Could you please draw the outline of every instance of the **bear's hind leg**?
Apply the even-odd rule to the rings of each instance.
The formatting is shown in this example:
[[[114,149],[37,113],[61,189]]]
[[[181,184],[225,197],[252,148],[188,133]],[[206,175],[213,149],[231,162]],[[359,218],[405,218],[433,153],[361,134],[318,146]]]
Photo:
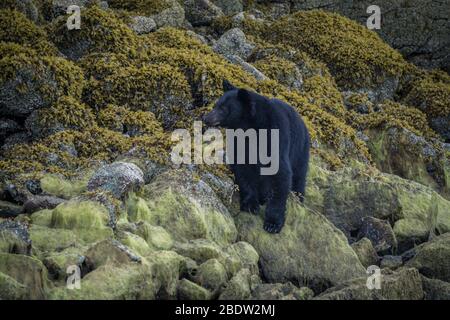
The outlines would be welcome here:
[[[240,210],[256,214],[259,212],[259,201],[257,180],[255,178],[259,174],[256,171],[257,167],[250,165],[234,165],[232,168],[235,178],[235,182],[239,185],[240,206]]]
[[[308,167],[308,162],[307,162],[303,164],[302,164],[300,168],[294,173],[292,181],[292,191],[296,193],[303,204],[306,193],[306,183]]]
[[[272,177],[272,192],[266,208],[264,226],[263,225],[264,230],[270,233],[279,233],[284,225],[285,219],[286,204],[287,198],[291,188],[292,172],[290,166],[280,163],[280,168],[278,173]]]

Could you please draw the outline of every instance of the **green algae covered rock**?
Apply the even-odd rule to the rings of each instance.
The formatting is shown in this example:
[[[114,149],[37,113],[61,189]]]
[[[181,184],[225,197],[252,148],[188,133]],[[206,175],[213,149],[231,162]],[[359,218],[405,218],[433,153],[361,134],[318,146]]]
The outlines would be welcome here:
[[[443,281],[450,282],[450,261],[449,257],[450,253],[450,233],[446,233],[433,239],[429,242],[423,244],[414,249],[416,253],[414,257],[406,263],[407,266],[416,268],[427,277],[439,279]]]
[[[21,284],[11,277],[1,272],[0,273],[0,298],[3,300],[22,300],[27,298],[27,290],[26,286]]]
[[[179,281],[177,289],[177,298],[181,300],[209,300],[211,295],[209,291],[206,289],[200,286],[195,283],[184,278]]]
[[[103,265],[109,264],[110,265],[119,265],[126,264],[135,262],[140,264],[141,258],[135,254],[127,247],[122,244],[116,240],[104,240],[96,243],[88,249],[85,255],[88,262],[92,267],[92,268],[96,269]]]
[[[364,274],[364,269],[355,253],[348,244],[346,237],[319,213],[305,208],[298,204],[293,198],[288,201],[286,223],[280,234],[272,235],[265,232],[262,228],[263,219],[259,216],[252,215],[242,212],[235,219],[240,239],[249,242],[260,255],[260,263],[264,277],[273,282],[291,281],[309,286],[319,291],[329,286]]]
[[[9,277],[2,276],[2,287],[6,285],[8,290],[13,290],[13,292],[7,291],[6,296],[10,294],[22,294],[20,288],[22,285],[25,290],[27,299],[45,299],[49,284],[47,277],[47,271],[42,262],[33,257],[17,254],[0,253],[0,273]],[[12,278],[15,282],[11,280]]]
[[[47,40],[47,35],[44,29],[36,25],[26,14],[16,10],[7,9],[3,9],[4,3],[2,3],[0,9],[0,21],[3,27],[0,33],[0,41],[5,42],[12,42],[23,45],[29,48],[33,48],[38,52],[47,55],[52,55],[57,54],[57,50],[54,45]]]
[[[364,267],[368,267],[372,265],[377,265],[379,261],[379,258],[373,246],[371,241],[367,238],[363,238],[356,242],[351,245],[351,246],[353,250],[354,250]]]
[[[367,286],[367,277],[363,277],[344,282],[335,287],[329,289],[314,299],[321,300],[422,300],[424,295],[422,288],[422,281],[419,272],[413,268],[402,268],[395,272],[388,270],[390,269],[383,270],[381,277],[381,290],[370,290]]]
[[[173,242],[172,237],[163,227],[151,225],[143,220],[142,222],[138,223],[136,233],[144,239],[150,248],[153,248],[159,250],[169,250],[173,247]]]
[[[102,266],[83,277],[81,281],[81,289],[68,289],[64,286],[54,288],[49,294],[49,299],[58,300],[118,300],[151,299],[155,299],[155,286],[152,280],[152,274],[148,266],[139,265],[112,266],[108,264]]]
[[[257,276],[253,274],[249,269],[241,269],[225,286],[219,297],[220,300],[242,300],[249,299],[252,291],[257,285],[261,283],[261,279]]]
[[[236,240],[237,232],[232,217],[226,208],[217,197],[212,189],[205,183],[201,180],[197,181],[191,172],[184,170],[173,170],[165,172],[158,176],[149,184],[144,187],[141,192],[141,197],[146,200],[146,204],[149,210],[146,221],[153,225],[163,226],[175,241],[184,241],[202,238],[210,239],[220,245],[230,244]]]
[[[195,277],[195,281],[201,286],[213,291],[213,292],[221,289],[222,286],[226,283],[228,279],[226,270],[224,266],[216,259],[210,259],[205,262],[199,266],[197,273]]]
[[[80,179],[68,180],[64,178],[57,175],[46,174],[48,175],[43,176],[40,182],[41,187],[44,192],[51,195],[65,199],[69,199],[73,197],[81,195],[85,191],[87,190],[88,177],[84,177]]]
[[[313,291],[307,287],[303,287],[299,288],[294,285],[290,282],[285,283],[262,283],[256,286],[252,292],[251,300],[307,300],[311,299],[314,295]]]
[[[112,229],[107,226],[109,219],[109,217],[107,209],[99,203],[91,201],[84,201],[72,200],[61,204],[52,211],[51,227],[74,231],[80,239],[88,243],[108,238],[112,236]]]
[[[60,228],[51,228],[35,224],[30,229],[30,237],[32,241],[33,245],[33,249],[35,253],[44,252],[51,252],[60,251],[72,246],[76,245],[82,241],[77,235],[74,231]]]
[[[310,167],[306,203],[322,212],[332,223],[345,233],[348,238],[353,238],[352,234],[356,235],[361,226],[363,217],[372,217],[385,220],[393,221],[393,230],[398,242],[399,251],[403,251],[410,248],[416,243],[424,242],[431,229],[435,228],[441,233],[448,232],[450,213],[449,209],[450,202],[429,187],[394,175],[381,173],[355,163],[353,167],[345,168],[335,171],[331,171],[317,166],[313,160]]]

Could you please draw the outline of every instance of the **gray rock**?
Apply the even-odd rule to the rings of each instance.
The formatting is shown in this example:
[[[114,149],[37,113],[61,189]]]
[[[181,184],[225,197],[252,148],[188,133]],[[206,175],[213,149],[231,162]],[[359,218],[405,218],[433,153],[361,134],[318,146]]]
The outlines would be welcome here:
[[[225,15],[232,15],[243,11],[243,4],[242,0],[212,0],[212,1],[216,6],[220,7]]]
[[[24,211],[23,210],[22,206],[12,203],[5,201],[0,200],[0,217],[15,217],[22,213]]]
[[[233,28],[224,33],[215,44],[213,47],[214,51],[225,56],[236,55],[245,60],[250,56],[252,52],[255,47],[255,45],[247,41],[245,34],[238,28]]]
[[[0,223],[0,252],[5,253],[9,253],[29,255],[31,251],[31,241],[27,226],[25,224],[15,221],[7,220]]]
[[[151,16],[154,20],[158,28],[165,27],[179,27],[183,26],[185,19],[185,11],[183,7],[176,0],[172,0],[172,4],[170,8],[165,9],[159,13]]]
[[[30,196],[24,204],[24,212],[31,214],[32,213],[39,211],[43,209],[52,209],[59,205],[61,203],[65,201],[65,200],[54,196],[50,196],[32,195],[34,196]]]
[[[247,72],[254,76],[258,81],[266,80],[267,78],[264,74],[252,65],[243,60],[241,57],[234,55],[230,55],[225,57],[229,62],[240,66]]]
[[[2,118],[0,120],[0,140],[4,139],[7,136],[18,131],[20,128],[16,121],[10,119]]]
[[[389,186],[383,185],[375,181],[355,181],[331,181],[329,185],[325,188],[324,205],[324,213],[333,224],[343,231],[346,236],[351,239],[354,237],[353,233],[361,228],[363,218],[370,215],[374,217],[383,219],[392,216],[392,212],[399,212],[401,209],[400,204],[396,195]]]
[[[377,265],[379,261],[379,258],[373,246],[371,241],[367,238],[364,237],[358,241],[352,244],[351,246],[358,256],[358,257],[363,265],[366,268],[372,265]]]
[[[46,12],[46,17],[49,21],[59,16],[68,14],[67,13],[67,8],[72,5],[75,5],[81,8],[85,8],[88,5],[94,1],[92,0],[53,0],[49,3],[52,5],[48,8],[48,12]],[[98,1],[99,7],[105,10],[109,8],[107,1]]]
[[[184,6],[186,18],[193,26],[201,26],[210,25],[214,19],[218,17],[223,16],[222,10],[217,6],[208,0],[184,0]]]
[[[397,245],[397,241],[394,233],[390,225],[387,221],[371,217],[363,218],[361,227],[358,232],[358,238],[366,237],[371,241],[374,247],[377,252],[391,252],[396,249]]]
[[[132,22],[130,26],[132,30],[139,35],[149,33],[155,30],[157,26],[155,21],[154,19],[150,17],[140,16],[134,16],[136,17],[132,17]]]
[[[116,162],[102,167],[93,174],[88,183],[88,191],[100,190],[110,192],[115,197],[122,200],[130,191],[139,189],[144,183],[144,176],[142,170],[137,166],[135,164],[123,162]]]
[[[393,270],[398,268],[403,264],[402,257],[400,256],[387,255],[382,257],[381,264],[380,263],[381,268],[388,268]]]
[[[27,18],[34,22],[37,22],[39,18],[39,11],[33,0],[17,0],[13,1],[8,1],[8,3],[4,3],[0,4],[0,8],[10,8],[14,9],[23,13],[27,16]]]
[[[36,81],[38,71],[33,68],[29,68],[26,66],[17,71],[14,79],[8,80],[0,85],[0,115],[13,116],[18,117],[25,116],[35,110],[49,105],[50,104],[42,95],[39,90],[40,86],[44,84],[46,81]],[[15,90],[20,86],[28,88],[26,90]],[[51,84],[51,80],[49,79],[49,84]]]

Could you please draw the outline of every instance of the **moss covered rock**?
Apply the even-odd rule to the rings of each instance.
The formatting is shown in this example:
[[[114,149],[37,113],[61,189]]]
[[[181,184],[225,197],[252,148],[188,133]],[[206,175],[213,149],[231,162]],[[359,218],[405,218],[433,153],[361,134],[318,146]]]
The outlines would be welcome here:
[[[44,299],[46,296],[49,284],[47,277],[47,271],[42,262],[32,257],[16,254],[0,253],[0,273],[11,278],[3,277],[2,286],[6,284],[9,288],[7,294],[21,294],[21,287],[25,288],[26,292],[26,297],[29,299]],[[9,292],[10,288],[13,292]],[[12,281],[11,279],[15,280],[16,282]]]
[[[216,259],[210,259],[200,265],[197,272],[195,276],[195,282],[204,287],[214,292],[219,291],[223,285],[227,282],[228,278],[226,270],[224,266]]]
[[[251,298],[255,300],[307,300],[311,299],[314,295],[313,291],[307,287],[303,287],[299,288],[294,285],[290,282],[284,283],[264,283],[257,285],[252,292]]]
[[[236,218],[236,222],[239,233],[239,237],[253,245],[260,256],[260,263],[264,277],[273,282],[293,281],[313,288],[318,291],[337,283],[364,274],[364,269],[355,253],[348,244],[345,236],[330,223],[327,219],[317,212],[309,210],[296,203],[295,199],[290,199],[288,205],[286,223],[281,233],[274,236],[267,233],[262,229],[263,218],[242,212]]]
[[[51,227],[74,231],[80,239],[89,243],[108,238],[112,236],[112,229],[107,226],[109,219],[109,215],[107,209],[99,203],[91,201],[86,201],[72,200],[61,204],[52,211]]]
[[[405,264],[409,267],[414,267],[427,277],[434,278],[449,282],[450,280],[450,268],[449,263],[450,245],[449,247],[450,239],[450,233],[446,233],[414,249],[416,253],[412,259]]]
[[[21,284],[11,277],[5,274],[0,272],[0,296],[2,300],[22,300],[27,298],[27,290],[26,286]]]
[[[140,265],[128,265],[119,267],[107,264],[102,266],[86,275],[81,281],[81,288],[73,290],[68,289],[64,286],[54,288],[49,294],[49,299],[60,300],[119,300],[154,299],[156,289],[152,279],[152,272],[148,266]]]
[[[39,56],[36,51],[12,44],[6,43],[1,43],[0,46],[7,52],[2,57],[0,61],[0,70],[2,70],[2,75],[0,78],[0,95],[2,102],[2,115],[21,116],[26,116],[34,110],[49,106],[56,102],[59,98],[66,95],[70,95],[74,97],[80,97],[85,82],[82,70],[70,62],[60,57],[46,56]]]
[[[370,290],[367,286],[367,277],[363,277],[348,281],[329,289],[315,298],[319,300],[404,300],[422,300],[424,295],[422,288],[422,282],[419,272],[413,268],[403,268],[398,271],[394,272],[387,269],[382,271],[381,280],[381,290]]]
[[[158,176],[149,184],[144,187],[141,192],[141,197],[146,200],[149,211],[149,217],[146,219],[150,224],[162,226],[170,233],[174,240],[180,241],[184,241],[202,238],[210,239],[220,245],[224,245],[233,242],[236,238],[237,232],[232,217],[226,208],[217,197],[212,189],[204,181],[195,179],[192,172],[181,170],[175,170],[167,171]]]
[[[51,39],[62,53],[72,60],[77,60],[89,53],[94,52],[119,52],[127,54],[134,54],[137,48],[137,40],[135,35],[131,29],[124,23],[111,11],[105,11],[96,5],[88,8],[82,9],[83,27],[79,30],[68,30],[66,23],[66,17],[60,17],[53,21],[49,32]]]
[[[353,250],[354,250],[364,267],[368,267],[372,265],[377,265],[379,262],[379,258],[373,246],[371,241],[367,238],[363,238],[358,241],[352,244],[351,246]]]
[[[267,35],[268,39],[277,43],[286,43],[319,58],[326,63],[336,78],[337,83],[343,88],[362,87],[373,87],[387,81],[391,77],[398,77],[404,69],[406,64],[401,55],[383,42],[376,33],[350,20],[339,15],[318,10],[301,11],[281,19],[272,24]],[[395,87],[390,89],[390,95],[394,91]]]
[[[186,279],[181,279],[178,284],[177,293],[177,298],[181,300],[208,300],[211,296],[210,292],[206,289],[200,286],[193,282]]]
[[[77,130],[82,131],[96,126],[95,117],[91,108],[83,104],[78,102],[78,100],[69,96],[63,96],[55,104],[48,108],[36,110],[26,119],[25,126],[32,137],[37,138],[50,135],[60,131],[69,130]]]
[[[230,280],[225,286],[219,297],[220,300],[242,300],[249,299],[251,295],[252,290],[261,282],[260,278],[252,273],[249,269],[241,269],[237,274],[233,276]]]

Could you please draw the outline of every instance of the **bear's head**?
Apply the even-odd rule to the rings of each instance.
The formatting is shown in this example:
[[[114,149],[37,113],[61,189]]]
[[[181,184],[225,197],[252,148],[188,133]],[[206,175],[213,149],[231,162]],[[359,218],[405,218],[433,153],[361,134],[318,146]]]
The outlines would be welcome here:
[[[226,80],[224,80],[223,85],[224,94],[217,101],[213,110],[204,116],[203,117],[204,123],[208,126],[216,126],[233,129],[248,127],[256,113],[255,102],[253,98],[254,93],[251,92],[245,89],[238,89]]]

